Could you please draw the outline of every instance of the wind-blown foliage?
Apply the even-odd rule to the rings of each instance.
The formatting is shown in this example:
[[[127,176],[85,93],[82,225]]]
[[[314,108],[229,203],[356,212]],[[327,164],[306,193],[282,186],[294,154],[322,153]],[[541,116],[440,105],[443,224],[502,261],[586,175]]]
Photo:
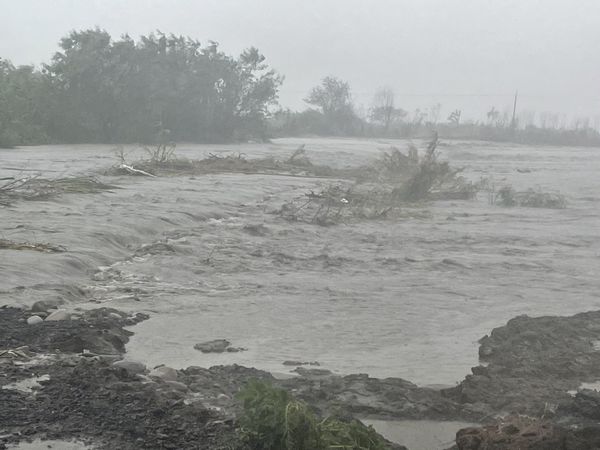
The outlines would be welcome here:
[[[16,68],[6,61],[0,61],[0,100],[3,106],[0,115],[0,144],[24,144],[48,140],[67,142],[154,142],[157,134],[169,130],[173,141],[222,141],[246,138],[264,138],[269,107],[275,103],[282,78],[265,63],[265,59],[256,48],[247,49],[237,59],[224,54],[213,41],[204,46],[191,38],[160,33],[142,36],[138,42],[126,35],[115,41],[107,32],[99,29],[72,32],[60,41],[60,50],[40,72],[28,67]]]
[[[48,139],[44,129],[44,117],[43,108],[47,98],[46,87],[42,74],[35,71],[33,67],[29,66],[14,67],[9,61],[0,59],[0,147],[8,147],[19,144],[26,144],[44,142]]]
[[[355,420],[348,422],[330,418],[319,421],[315,415],[306,404],[293,398],[284,390],[275,388],[268,384],[257,380],[251,380],[245,388],[240,391],[237,398],[242,401],[243,413],[239,419],[241,437],[247,447],[254,450],[383,450],[388,448],[385,441],[372,427],[368,427]]]
[[[309,104],[317,107],[320,113],[320,123],[316,126],[325,130],[327,133],[335,135],[342,134],[353,134],[356,123],[361,121],[355,115],[351,97],[350,87],[348,83],[335,77],[328,76],[322,79],[320,85],[313,87],[304,101]]]

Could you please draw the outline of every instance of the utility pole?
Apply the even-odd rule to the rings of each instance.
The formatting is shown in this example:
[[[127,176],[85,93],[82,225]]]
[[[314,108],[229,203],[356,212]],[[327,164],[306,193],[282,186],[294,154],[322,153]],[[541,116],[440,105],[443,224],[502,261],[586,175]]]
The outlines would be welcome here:
[[[516,127],[516,113],[518,94],[518,89],[515,93],[514,102],[512,119],[511,124],[511,128],[514,130]]]

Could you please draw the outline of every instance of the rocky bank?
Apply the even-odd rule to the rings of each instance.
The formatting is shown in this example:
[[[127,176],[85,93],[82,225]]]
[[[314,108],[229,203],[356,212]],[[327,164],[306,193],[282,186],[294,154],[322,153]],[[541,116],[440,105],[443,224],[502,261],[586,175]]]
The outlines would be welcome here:
[[[600,449],[600,393],[590,388],[600,379],[600,312],[588,312],[569,317],[518,317],[481,339],[480,363],[457,387],[440,390],[424,388],[399,378],[376,379],[364,374],[341,376],[319,368],[298,367],[296,377],[276,380],[270,373],[240,366],[191,367],[178,371],[167,367],[147,368],[142,364],[124,359],[125,347],[131,332],[123,329],[147,318],[144,314],[130,315],[108,308],[69,313],[56,320],[56,305],[37,304],[31,310],[3,307],[0,311],[0,447],[34,438],[53,439],[78,439],[101,448],[136,449],[140,448],[209,449],[242,448],[236,437],[235,425],[240,406],[234,396],[249,379],[259,378],[290,391],[324,416],[332,414],[349,417],[391,419],[465,420],[482,424],[482,428],[470,428],[458,432],[454,449]]]

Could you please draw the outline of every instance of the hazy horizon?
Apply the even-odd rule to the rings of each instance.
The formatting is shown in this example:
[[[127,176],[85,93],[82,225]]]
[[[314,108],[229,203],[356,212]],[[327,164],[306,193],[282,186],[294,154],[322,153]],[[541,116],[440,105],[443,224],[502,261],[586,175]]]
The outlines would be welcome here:
[[[267,0],[250,2],[237,0],[167,1],[161,0],[93,1],[59,0],[54,1],[22,0],[3,2],[2,8],[8,20],[0,32],[0,57],[9,59],[16,64],[39,64],[48,60],[58,48],[58,40],[72,30],[96,27],[106,29],[115,39],[126,32],[135,38],[156,30],[186,35],[204,42],[216,40],[226,53],[237,54],[248,46],[257,46],[267,58],[268,63],[286,77],[280,92],[280,105],[294,109],[305,109],[305,94],[325,76],[333,75],[349,81],[358,111],[369,109],[374,92],[381,86],[390,86],[396,92],[396,105],[412,112],[416,108],[426,109],[438,103],[442,104],[441,121],[451,110],[461,109],[465,119],[482,119],[492,106],[501,111],[511,108],[515,90],[519,90],[519,112],[529,111],[561,113],[566,123],[577,117],[590,117],[595,127],[600,121],[600,95],[594,90],[600,81],[600,63],[595,46],[600,33],[596,18],[600,16],[600,2],[581,0],[574,4],[559,0],[499,1],[453,0],[396,1],[384,0],[369,2],[354,0],[305,1]]]

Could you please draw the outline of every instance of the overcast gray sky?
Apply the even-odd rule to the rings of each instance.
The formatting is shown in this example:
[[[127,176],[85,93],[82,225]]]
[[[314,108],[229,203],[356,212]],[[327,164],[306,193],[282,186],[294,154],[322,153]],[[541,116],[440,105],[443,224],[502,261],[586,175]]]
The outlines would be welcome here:
[[[438,102],[442,104],[442,115],[459,108],[467,118],[481,118],[492,105],[501,110],[510,107],[514,90],[520,90],[520,110],[565,112],[570,118],[582,115],[600,117],[600,0],[170,0],[0,0],[0,12],[3,18],[0,30],[0,56],[19,64],[47,61],[56,49],[58,40],[70,30],[100,26],[116,37],[126,32],[134,37],[156,30],[188,35],[203,41],[216,40],[226,52],[236,54],[245,47],[256,46],[264,53],[271,65],[287,77],[280,95],[281,104],[295,109],[304,108],[302,97],[325,75],[335,75],[350,82],[356,104],[367,109],[378,86],[389,85],[397,93],[397,105],[412,111],[418,107],[425,109]]]

